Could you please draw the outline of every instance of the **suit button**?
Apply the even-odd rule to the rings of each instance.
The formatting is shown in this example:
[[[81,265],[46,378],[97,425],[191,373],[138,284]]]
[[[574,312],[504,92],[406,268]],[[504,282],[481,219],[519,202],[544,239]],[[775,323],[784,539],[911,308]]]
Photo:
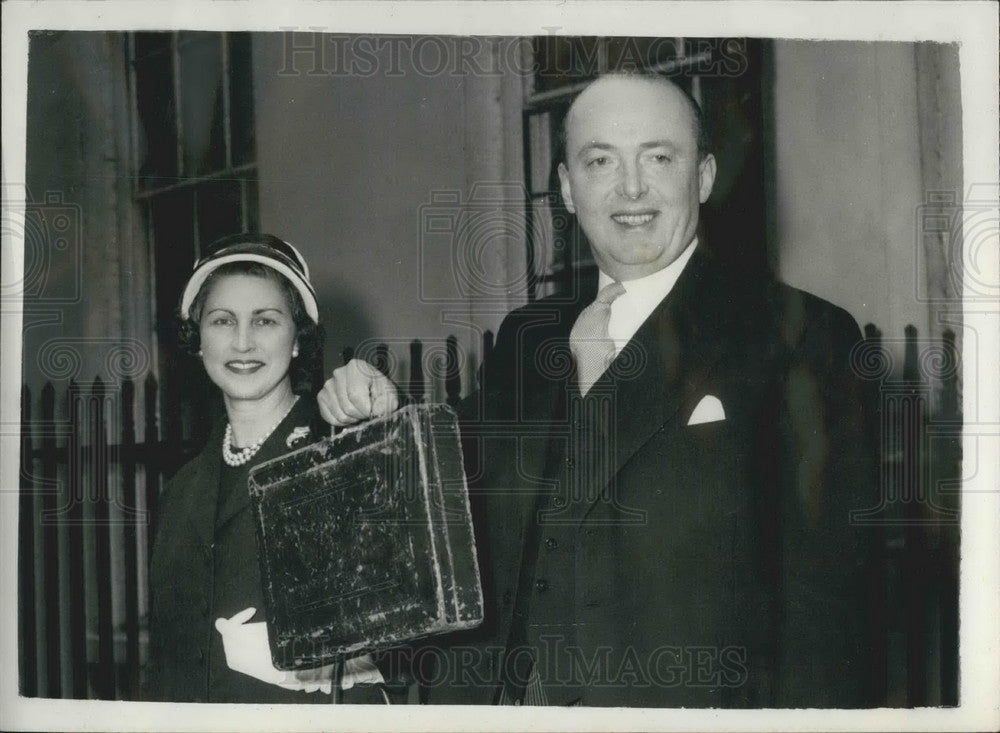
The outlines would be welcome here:
[[[549,550],[555,550],[558,546],[558,542],[556,538],[550,537],[545,540],[545,547]]]
[[[512,594],[510,590],[508,590],[503,593],[502,600],[503,605],[509,605],[512,601]]]
[[[211,561],[213,558],[213,549],[211,545],[203,545],[202,548],[204,557],[206,561]]]
[[[204,664],[205,658],[205,654],[204,650],[199,648],[197,653],[196,658],[199,664]]]
[[[208,601],[202,600],[200,607],[200,611],[202,616],[207,616],[209,611]]]
[[[536,589],[540,592],[544,592],[548,589],[549,585],[546,579],[538,579],[535,583]]]

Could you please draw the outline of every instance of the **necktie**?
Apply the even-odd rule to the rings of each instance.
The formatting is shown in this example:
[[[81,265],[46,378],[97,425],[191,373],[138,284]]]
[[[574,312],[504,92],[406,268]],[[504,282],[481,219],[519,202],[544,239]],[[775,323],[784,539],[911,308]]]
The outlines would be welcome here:
[[[608,326],[612,302],[626,291],[620,282],[614,282],[601,289],[593,303],[583,310],[573,326],[570,336],[570,346],[576,362],[578,382],[581,394],[585,396],[608,367],[615,355],[615,346],[608,334]]]

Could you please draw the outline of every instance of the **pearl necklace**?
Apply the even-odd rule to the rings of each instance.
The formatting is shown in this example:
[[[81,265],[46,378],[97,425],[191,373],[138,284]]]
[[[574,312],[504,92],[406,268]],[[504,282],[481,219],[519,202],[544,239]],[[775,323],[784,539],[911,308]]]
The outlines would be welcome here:
[[[287,410],[259,439],[249,446],[236,450],[232,445],[232,430],[231,423],[227,423],[222,446],[222,456],[225,463],[231,467],[237,467],[245,464],[253,458],[273,432],[291,411],[299,399],[298,394]]]

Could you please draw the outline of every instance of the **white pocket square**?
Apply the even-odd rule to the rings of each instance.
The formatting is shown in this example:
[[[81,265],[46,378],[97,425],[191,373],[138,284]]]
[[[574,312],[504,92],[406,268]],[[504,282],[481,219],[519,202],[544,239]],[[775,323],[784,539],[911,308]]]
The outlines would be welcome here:
[[[687,423],[688,426],[726,420],[725,412],[721,401],[716,397],[712,395],[707,395],[702,398],[693,411]]]

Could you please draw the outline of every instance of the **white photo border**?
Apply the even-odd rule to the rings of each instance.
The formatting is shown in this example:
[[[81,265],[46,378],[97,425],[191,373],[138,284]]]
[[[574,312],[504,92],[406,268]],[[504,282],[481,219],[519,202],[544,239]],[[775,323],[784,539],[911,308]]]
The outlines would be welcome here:
[[[530,36],[556,33],[570,35],[629,35],[734,36],[839,40],[957,42],[960,46],[964,191],[973,183],[998,182],[997,4],[990,2],[687,2],[304,2],[105,0],[9,1],[2,4],[3,185],[9,213],[23,212],[24,201],[8,197],[7,185],[25,180],[28,31],[34,29],[71,30],[317,30],[334,32]],[[960,613],[960,708],[943,709],[850,711],[497,708],[434,706],[365,707],[162,704],[31,699],[17,697],[17,490],[0,490],[0,552],[4,593],[0,593],[0,728],[7,730],[174,730],[183,731],[332,730],[754,730],[994,730],[1000,727],[1000,624],[998,618],[1000,579],[1000,413],[998,343],[1000,309],[988,303],[965,304],[964,317],[982,325],[975,353],[973,339],[965,339],[964,368],[980,374],[977,394],[965,394],[964,411],[997,428],[986,453],[965,434],[963,452],[980,460],[963,493]],[[17,488],[22,315],[19,309],[5,304],[2,311],[2,389],[0,393],[0,488]],[[7,282],[23,270],[23,240],[3,228],[2,267]],[[1000,268],[994,240],[993,263]]]

